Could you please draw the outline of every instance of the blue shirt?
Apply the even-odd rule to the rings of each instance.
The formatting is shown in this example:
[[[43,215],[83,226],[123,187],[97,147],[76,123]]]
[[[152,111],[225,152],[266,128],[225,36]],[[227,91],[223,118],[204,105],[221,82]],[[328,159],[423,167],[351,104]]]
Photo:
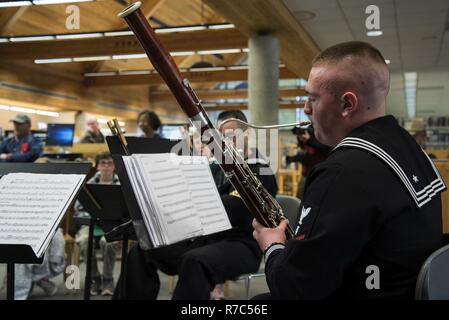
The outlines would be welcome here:
[[[163,139],[163,137],[158,133],[154,132],[152,138],[150,139]],[[137,137],[140,137],[145,138],[145,134],[142,134]]]
[[[39,138],[35,137],[30,133],[25,137],[19,140],[16,136],[10,137],[6,139],[1,143],[0,148],[0,153],[11,154],[10,162],[34,162],[41,155],[43,150],[43,146],[42,142]]]

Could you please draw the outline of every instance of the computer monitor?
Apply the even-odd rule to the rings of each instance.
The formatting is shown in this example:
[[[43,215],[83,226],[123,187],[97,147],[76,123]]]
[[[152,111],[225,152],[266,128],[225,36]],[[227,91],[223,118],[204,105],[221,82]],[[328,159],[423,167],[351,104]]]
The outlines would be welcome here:
[[[164,139],[179,140],[185,139],[188,135],[187,126],[187,124],[164,124],[160,126],[159,133]]]
[[[46,146],[54,146],[67,147],[72,146],[73,142],[74,133],[74,129],[75,125],[73,124],[48,124],[47,129],[47,133]]]

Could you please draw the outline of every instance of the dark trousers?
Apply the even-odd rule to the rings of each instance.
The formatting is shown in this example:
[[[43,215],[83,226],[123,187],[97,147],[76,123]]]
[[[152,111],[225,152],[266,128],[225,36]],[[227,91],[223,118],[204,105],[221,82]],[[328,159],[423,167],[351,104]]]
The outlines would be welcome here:
[[[126,279],[123,283],[123,275],[121,275],[114,294],[114,299],[156,299],[160,288],[160,282],[157,269],[169,275],[178,275],[178,282],[173,294],[173,299],[184,300],[210,299],[210,293],[216,284],[234,279],[242,274],[256,272],[260,264],[260,255],[256,255],[248,246],[241,242],[237,241],[224,240],[211,243],[201,239],[194,240],[196,241],[177,244],[168,247],[144,251],[135,246],[131,249],[128,255]]]

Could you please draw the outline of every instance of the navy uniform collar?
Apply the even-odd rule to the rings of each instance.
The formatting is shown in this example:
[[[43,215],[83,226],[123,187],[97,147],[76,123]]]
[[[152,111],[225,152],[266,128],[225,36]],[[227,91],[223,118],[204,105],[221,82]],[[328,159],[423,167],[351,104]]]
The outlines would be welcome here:
[[[395,173],[418,207],[421,207],[430,201],[436,195],[440,192],[447,189],[438,171],[431,160],[410,135],[402,128],[398,124],[393,116],[384,116],[368,122],[354,130],[335,147],[332,152],[335,152],[342,148],[356,148],[369,152],[378,158]]]

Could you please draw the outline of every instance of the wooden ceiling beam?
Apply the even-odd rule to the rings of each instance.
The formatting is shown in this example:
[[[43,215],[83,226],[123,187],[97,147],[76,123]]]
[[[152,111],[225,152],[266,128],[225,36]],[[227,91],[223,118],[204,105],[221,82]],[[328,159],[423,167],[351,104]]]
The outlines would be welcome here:
[[[29,7],[16,7],[12,8],[6,8],[1,10],[0,13],[0,34],[1,36],[5,36],[9,35],[9,33],[14,25],[20,18],[25,12],[28,8]]]
[[[206,4],[234,25],[245,34],[248,38],[256,34],[270,32],[279,39],[281,59],[288,69],[292,71],[298,76],[307,79],[313,57],[319,52],[319,48],[302,26],[296,20],[282,1],[278,0],[204,0]]]
[[[86,99],[73,100],[41,95],[30,92],[24,92],[9,90],[3,87],[0,87],[0,97],[7,97],[7,100],[0,98],[1,103],[5,104],[10,103],[14,105],[21,105],[22,102],[32,106],[44,106],[52,108],[56,111],[84,111],[101,114],[108,115],[112,117],[118,115],[126,119],[135,119],[137,112],[125,110],[115,110],[111,108],[101,107],[93,101]]]
[[[165,1],[166,0],[146,0],[144,1],[143,1],[140,8],[146,18],[149,18],[154,15],[157,10]],[[128,24],[122,19],[120,19],[120,24],[118,27],[124,28],[128,28]]]
[[[164,2],[166,0],[147,0],[142,3],[141,8],[142,12],[144,13],[145,17],[150,18],[156,11]],[[86,68],[86,72],[97,72],[101,70],[105,63],[105,61],[100,61],[95,63],[91,64],[87,67]],[[118,21],[116,25],[110,27],[110,29],[118,29],[116,30],[124,29],[128,29],[128,25],[124,19],[119,19],[116,21]]]
[[[227,99],[243,99],[248,98],[248,89],[230,89],[228,90],[195,90],[196,93],[200,99],[206,101],[210,100]],[[172,102],[176,100],[175,99],[170,91],[166,90],[162,91],[152,91],[150,94],[150,99],[152,103]],[[279,98],[286,98],[291,97],[302,96],[306,95],[305,90],[301,88],[280,88],[279,93]]]
[[[161,77],[157,73],[152,74],[136,75],[120,75],[110,76],[88,77],[86,79],[86,85],[94,87],[109,86],[145,85],[159,85],[164,83]],[[217,82],[240,81],[248,81],[248,70],[221,70],[219,71],[197,71],[183,72],[182,76],[193,83],[198,82]],[[280,70],[280,79],[294,79],[298,77],[292,72],[283,67]]]
[[[119,36],[115,37],[105,37],[86,39],[75,39],[43,41],[17,42],[0,43],[0,60],[35,59],[46,59],[72,57],[108,56],[112,55],[145,53],[142,48],[134,36]],[[159,38],[170,51],[188,51],[211,50],[238,48],[246,48],[248,44],[247,39],[241,32],[236,29],[209,29],[197,31],[172,33],[159,34]]]
[[[32,64],[30,66],[26,66],[21,63],[4,64],[0,68],[0,99],[10,99],[11,104],[20,106],[24,103],[46,106],[60,110],[73,111],[85,111],[114,116],[115,115],[125,118],[135,118],[138,112],[149,107],[149,94],[142,94],[142,87],[122,88],[117,88],[113,90],[108,90],[108,88],[87,88],[81,84],[80,80],[63,77],[58,76],[58,72],[44,66]]]

